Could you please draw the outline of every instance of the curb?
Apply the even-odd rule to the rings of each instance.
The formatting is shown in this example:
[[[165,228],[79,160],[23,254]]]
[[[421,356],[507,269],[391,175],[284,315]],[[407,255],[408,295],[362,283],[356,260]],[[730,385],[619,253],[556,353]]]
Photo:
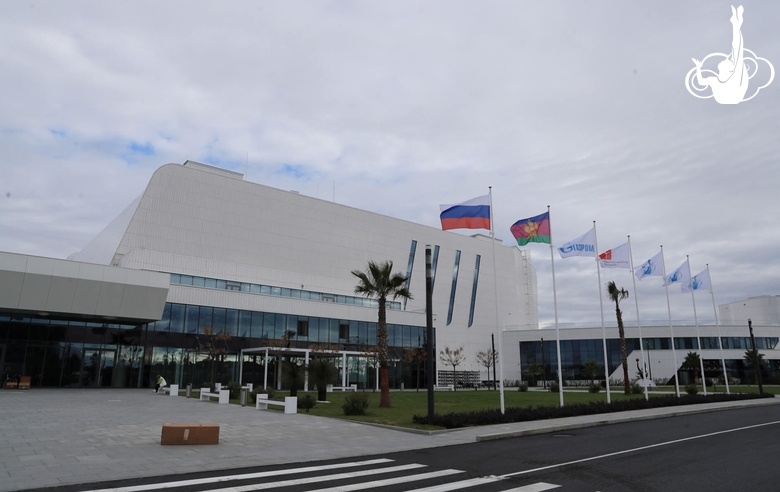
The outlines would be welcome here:
[[[687,408],[673,407],[676,409],[668,413],[654,415],[622,416],[611,419],[607,419],[589,422],[584,422],[554,425],[542,428],[503,432],[475,436],[478,442],[558,432],[568,430],[624,423],[647,420],[651,420],[695,414],[756,407],[774,405],[780,404],[777,398],[773,399],[757,400],[754,402],[744,402],[733,405],[720,407],[698,408]]]

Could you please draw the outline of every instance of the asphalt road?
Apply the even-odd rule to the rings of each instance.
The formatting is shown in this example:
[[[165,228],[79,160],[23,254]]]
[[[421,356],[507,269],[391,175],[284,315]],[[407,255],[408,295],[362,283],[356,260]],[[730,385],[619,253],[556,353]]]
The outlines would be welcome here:
[[[290,492],[352,490],[410,491],[439,491],[450,490],[540,492],[545,490],[602,492],[637,491],[780,491],[780,466],[776,463],[780,450],[780,407],[769,406],[595,427],[564,432],[373,456],[356,459],[298,463],[278,466],[173,476],[175,484],[156,479],[148,479],[43,489],[48,491],[69,492],[110,489],[114,492],[140,492],[145,490],[249,492],[253,490],[281,490]]]

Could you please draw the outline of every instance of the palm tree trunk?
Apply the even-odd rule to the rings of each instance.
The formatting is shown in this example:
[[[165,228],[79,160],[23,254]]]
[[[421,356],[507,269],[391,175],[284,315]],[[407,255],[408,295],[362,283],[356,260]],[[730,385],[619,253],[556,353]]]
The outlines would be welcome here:
[[[379,301],[377,335],[378,355],[380,366],[380,408],[391,408],[390,397],[387,360],[388,346],[386,318],[386,298],[380,297]]]
[[[616,313],[619,331],[620,343],[621,356],[624,378],[624,392],[627,396],[631,394],[631,390],[629,378],[627,359],[627,355],[625,337],[624,326],[622,318],[622,313],[618,307],[616,307]]]
[[[388,371],[387,362],[386,361],[380,364],[380,408],[391,408],[390,399]]]

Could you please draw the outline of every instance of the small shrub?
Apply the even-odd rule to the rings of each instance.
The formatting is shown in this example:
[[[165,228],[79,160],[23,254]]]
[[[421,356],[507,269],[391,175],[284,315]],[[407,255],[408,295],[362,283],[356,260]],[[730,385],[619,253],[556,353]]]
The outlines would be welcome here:
[[[637,384],[632,384],[631,386],[632,394],[642,394],[644,393],[644,389],[641,385]]]
[[[588,391],[590,393],[599,393],[601,389],[601,388],[600,384],[591,384],[590,386],[589,384]]]
[[[215,384],[213,382],[209,381],[202,383],[200,387],[203,388],[209,388],[210,393],[211,392],[214,392],[216,388]]]
[[[315,407],[317,402],[316,398],[309,394],[305,394],[302,398],[298,398],[297,403],[297,407],[300,409],[305,409],[308,414],[310,409]]]
[[[698,393],[698,389],[697,385],[693,384],[689,384],[685,386],[685,390],[687,394],[691,395],[695,395]]]
[[[559,386],[558,382],[552,382],[550,385],[550,392],[556,393],[559,392]]]
[[[528,384],[526,383],[522,383],[518,385],[518,391],[523,392],[527,392],[528,390]]]
[[[226,388],[229,390],[229,399],[239,399],[241,390],[241,384],[235,381],[229,381]]]
[[[345,415],[365,415],[369,404],[369,400],[368,396],[362,393],[356,393],[346,398],[342,407]]]

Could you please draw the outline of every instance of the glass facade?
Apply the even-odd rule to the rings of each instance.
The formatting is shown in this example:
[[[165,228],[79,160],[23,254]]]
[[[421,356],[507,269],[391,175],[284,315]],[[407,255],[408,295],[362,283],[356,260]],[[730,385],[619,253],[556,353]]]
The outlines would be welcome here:
[[[279,340],[287,335],[289,347],[303,348],[326,343],[338,350],[363,351],[376,343],[377,323],[180,304],[166,303],[161,320],[152,323],[135,325],[102,323],[80,320],[37,318],[0,312],[0,369],[2,373],[30,375],[32,387],[149,387],[156,373],[162,374],[169,383],[198,387],[206,381],[226,382],[239,380],[239,355],[241,349],[267,346],[271,340]],[[424,346],[426,341],[425,327],[387,324],[392,388],[399,388],[403,382],[408,389],[415,386],[415,367],[408,367],[402,362],[405,351]],[[363,388],[373,388],[376,371],[368,366],[365,357],[349,356],[348,382]],[[244,382],[263,383],[264,358],[257,354],[244,357]]]
[[[602,368],[604,361],[602,339],[591,339],[587,340],[561,340],[561,369],[565,380],[587,380],[583,373],[583,363],[590,359],[596,360]],[[525,381],[533,378],[529,376],[529,367],[535,364],[539,366],[547,380],[557,379],[557,357],[555,340],[541,340],[530,342],[520,342],[519,346],[522,372],[522,376]],[[618,369],[621,363],[619,339],[607,339],[609,374]],[[674,347],[683,351],[677,356],[681,364],[686,350],[698,348],[696,337],[675,337]],[[750,337],[722,337],[723,349],[748,349],[750,345]],[[670,350],[672,338],[647,338],[643,340],[646,350]],[[778,345],[779,337],[755,337],[756,345],[761,349],[773,350]],[[741,377],[745,370],[743,360],[727,360],[727,369],[737,377]],[[703,348],[717,348],[718,337],[701,337]],[[626,338],[627,354],[639,349],[639,338]],[[629,374],[633,379],[637,370],[631,361],[629,361]],[[715,361],[714,377],[718,377],[717,372],[720,368],[720,361]]]
[[[170,274],[170,281],[171,285],[181,285],[211,289],[224,290],[246,293],[297,298],[321,302],[328,302],[353,305],[374,308],[378,308],[378,300],[360,297],[348,296],[304,290],[224,280],[177,274]],[[387,310],[401,310],[401,302],[387,300],[386,306]],[[416,241],[414,241],[412,251],[410,255],[410,262],[413,262]]]

